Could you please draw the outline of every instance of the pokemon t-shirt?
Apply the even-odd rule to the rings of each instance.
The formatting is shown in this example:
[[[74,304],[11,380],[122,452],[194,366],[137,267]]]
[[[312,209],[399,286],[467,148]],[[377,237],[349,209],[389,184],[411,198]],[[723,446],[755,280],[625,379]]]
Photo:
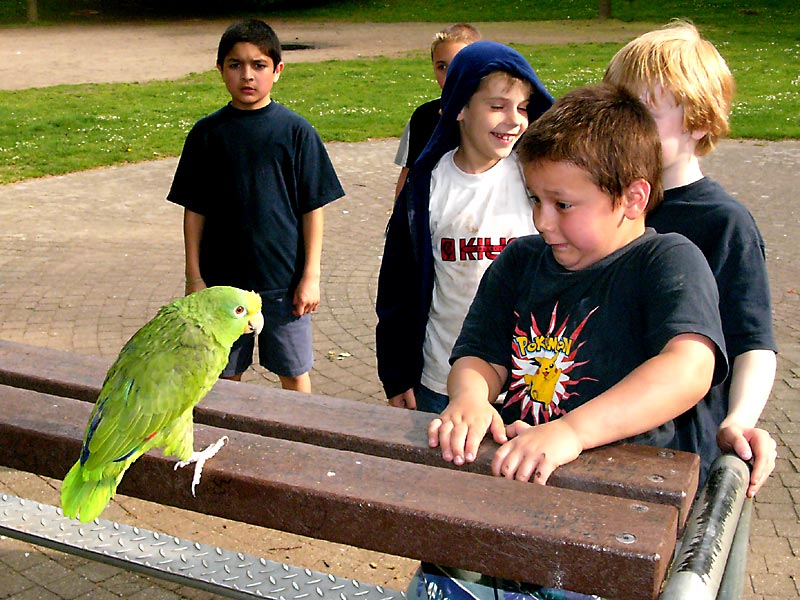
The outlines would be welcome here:
[[[523,237],[511,244],[486,272],[453,351],[451,361],[463,356],[476,356],[505,367],[510,375],[501,413],[506,424],[521,419],[534,425],[559,417],[610,388],[641,364],[659,353],[672,338],[685,332],[705,335],[718,347],[714,382],[723,380],[727,371],[715,281],[703,256],[693,244],[678,234],[659,235],[649,228],[644,235],[584,270],[569,271],[560,266],[540,236]],[[697,452],[707,445],[714,455],[716,427],[708,407],[698,403],[684,427],[691,431],[686,437],[672,423],[636,438],[636,442]]]
[[[468,174],[458,168],[453,159],[455,150],[444,154],[431,175],[430,225],[434,262],[434,287],[423,349],[424,365],[420,383],[437,393],[445,394],[449,365],[448,359],[483,273],[506,245],[519,236],[535,233],[530,205],[516,154],[512,154],[484,173]]]

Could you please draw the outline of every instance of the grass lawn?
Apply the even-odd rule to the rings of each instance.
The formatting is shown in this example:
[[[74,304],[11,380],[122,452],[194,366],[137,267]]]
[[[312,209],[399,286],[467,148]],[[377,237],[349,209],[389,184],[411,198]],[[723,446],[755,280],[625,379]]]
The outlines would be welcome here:
[[[192,123],[227,102],[226,92],[215,70],[170,82],[58,86],[23,91],[0,91],[0,183],[115,164],[176,156]],[[697,23],[704,35],[716,44],[734,72],[738,89],[732,113],[732,136],[775,140],[800,138],[800,1],[767,2],[720,0],[716,2],[649,2],[625,0],[611,3],[614,18],[652,22],[654,28],[673,17],[689,18]],[[413,107],[438,94],[425,48],[406,58],[292,64],[291,76],[283,77],[273,92],[274,97],[310,120],[326,141],[352,141],[398,136]],[[269,18],[368,21],[500,21],[524,18],[571,20],[593,18],[598,4],[585,0],[528,0],[500,3],[466,0],[457,3],[441,0],[350,1],[340,2],[307,2],[312,6],[304,10],[269,12]],[[574,86],[599,80],[609,59],[621,45],[593,43],[518,47],[529,58],[544,82],[556,97]],[[93,13],[87,7],[104,4],[98,0],[39,0],[40,13],[47,23],[103,18],[103,12]],[[10,9],[25,7],[25,0],[6,0],[0,9],[0,23],[24,21],[25,13]],[[74,11],[62,14],[50,8],[55,5],[77,7]],[[267,1],[253,0],[250,5],[267,6]],[[127,4],[121,0],[114,4],[121,8]]]

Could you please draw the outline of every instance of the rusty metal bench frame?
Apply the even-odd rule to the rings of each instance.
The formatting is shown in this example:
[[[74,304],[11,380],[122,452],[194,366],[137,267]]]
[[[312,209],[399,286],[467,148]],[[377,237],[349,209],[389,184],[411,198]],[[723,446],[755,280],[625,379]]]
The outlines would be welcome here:
[[[580,459],[558,470],[547,488],[487,477],[493,446],[486,443],[470,473],[447,468],[436,452],[427,447],[427,415],[328,397],[297,395],[266,387],[221,381],[196,410],[196,446],[228,434],[232,442],[205,469],[203,483],[196,499],[188,493],[190,473],[173,473],[173,461],[149,454],[141,459],[127,473],[119,493],[286,531],[500,576],[552,585],[557,582],[567,588],[622,599],[654,598],[659,592],[680,530],[687,518],[697,483],[698,458],[694,455],[631,445],[616,445],[585,453]],[[15,439],[14,448],[0,448],[0,464],[61,479],[77,454],[85,424],[109,363],[102,360],[0,341],[0,420],[0,432]],[[437,541],[448,538],[459,547],[458,562]],[[35,419],[21,418],[16,409],[22,402],[30,406]],[[40,365],[49,365],[46,376],[39,372]],[[487,487],[492,506],[487,511]]]

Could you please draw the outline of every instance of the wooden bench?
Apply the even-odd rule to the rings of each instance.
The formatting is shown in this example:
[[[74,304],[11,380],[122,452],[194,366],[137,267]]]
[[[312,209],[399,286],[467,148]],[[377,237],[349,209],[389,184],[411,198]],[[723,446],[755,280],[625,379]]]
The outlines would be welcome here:
[[[227,434],[230,443],[206,465],[196,499],[190,493],[191,470],[173,471],[174,460],[148,453],[130,468],[119,489],[119,493],[234,520],[435,563],[624,600],[657,597],[696,493],[699,460],[695,455],[624,444],[600,448],[557,470],[546,487],[487,476],[494,444],[485,442],[477,461],[467,470],[450,467],[426,444],[429,415],[323,396],[296,394],[262,386],[220,381],[195,410],[195,444],[197,448]],[[14,441],[0,444],[0,465],[61,479],[77,457],[91,407],[110,361],[0,341],[0,439]]]

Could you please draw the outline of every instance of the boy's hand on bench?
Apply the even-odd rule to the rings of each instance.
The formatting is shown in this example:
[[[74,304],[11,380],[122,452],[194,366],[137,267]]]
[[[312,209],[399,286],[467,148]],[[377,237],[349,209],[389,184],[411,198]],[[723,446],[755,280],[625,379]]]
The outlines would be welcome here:
[[[475,461],[481,441],[488,431],[497,443],[502,444],[507,441],[505,427],[498,411],[484,399],[464,398],[456,400],[451,397],[449,404],[438,418],[433,419],[428,427],[429,446],[433,448],[441,447],[443,460],[459,466]]]
[[[507,427],[507,434],[510,439],[497,450],[492,462],[493,475],[525,481],[533,479],[534,483],[545,484],[555,469],[576,459],[583,449],[578,436],[569,424],[563,420],[560,419],[534,426],[518,420]]]

